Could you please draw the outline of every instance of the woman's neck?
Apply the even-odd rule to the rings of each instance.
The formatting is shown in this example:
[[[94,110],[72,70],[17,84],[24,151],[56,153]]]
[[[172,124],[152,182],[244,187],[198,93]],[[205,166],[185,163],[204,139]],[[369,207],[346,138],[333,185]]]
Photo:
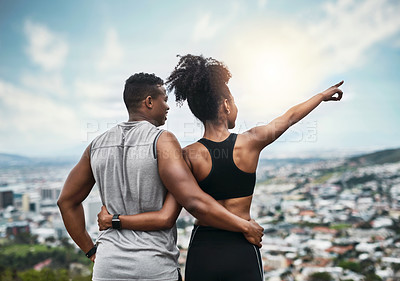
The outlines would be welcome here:
[[[226,122],[208,121],[207,120],[204,124],[205,130],[203,136],[204,138],[209,139],[215,141],[220,141],[225,139],[229,136],[230,132],[228,130],[228,126]]]

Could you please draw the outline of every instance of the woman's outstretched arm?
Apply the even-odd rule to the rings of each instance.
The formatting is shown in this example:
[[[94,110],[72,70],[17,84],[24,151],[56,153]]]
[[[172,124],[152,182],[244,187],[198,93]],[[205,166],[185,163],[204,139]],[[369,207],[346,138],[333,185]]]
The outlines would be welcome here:
[[[170,228],[174,225],[182,207],[178,204],[172,194],[168,193],[164,202],[162,209],[158,211],[148,212],[138,214],[134,215],[120,215],[119,218],[121,222],[121,229],[127,229],[143,231],[149,231],[166,229]],[[103,205],[101,210],[98,214],[98,222],[99,230],[105,230],[112,227],[112,217],[113,215],[109,213],[105,206]]]
[[[244,133],[252,144],[254,148],[260,151],[269,144],[273,142],[281,136],[288,128],[304,118],[322,102],[325,101],[340,101],[344,92],[339,88],[344,82],[343,80],[335,85],[316,95],[304,102],[292,107],[284,114],[276,118],[267,125],[259,126],[255,127]]]

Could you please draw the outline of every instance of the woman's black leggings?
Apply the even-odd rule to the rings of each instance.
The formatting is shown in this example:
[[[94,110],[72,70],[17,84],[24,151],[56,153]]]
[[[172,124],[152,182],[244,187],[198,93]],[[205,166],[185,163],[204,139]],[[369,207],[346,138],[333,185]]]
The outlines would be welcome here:
[[[185,281],[263,281],[263,272],[261,256],[260,252],[257,246],[253,245],[246,240],[242,233],[232,232],[209,227],[195,226],[192,232],[191,240],[188,251],[185,272]]]

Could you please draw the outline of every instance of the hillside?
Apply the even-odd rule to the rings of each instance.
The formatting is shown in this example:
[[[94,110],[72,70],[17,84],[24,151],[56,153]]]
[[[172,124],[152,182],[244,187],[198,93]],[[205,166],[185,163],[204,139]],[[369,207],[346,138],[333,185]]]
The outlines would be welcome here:
[[[6,167],[23,165],[42,164],[50,164],[71,163],[75,163],[79,158],[71,156],[67,157],[41,158],[31,158],[19,155],[14,154],[0,153],[0,167]],[[377,165],[381,164],[390,163],[400,162],[400,148],[396,149],[389,149],[366,154],[351,157],[347,159],[347,164],[366,165]],[[260,164],[269,165],[267,164],[279,165],[277,166],[288,164],[288,163],[295,164],[305,164],[322,161],[322,159],[318,158],[290,158],[286,159],[260,159]]]
[[[358,156],[352,157],[348,159],[348,163],[352,163],[364,165],[377,165],[381,164],[390,163],[400,162],[400,148],[396,149],[389,149],[375,152]]]
[[[18,155],[12,154],[0,153],[0,167],[9,166],[25,165],[31,163],[32,161],[30,158]]]
[[[13,167],[21,166],[42,165],[60,165],[67,164],[76,163],[78,159],[74,156],[68,157],[67,156],[63,157],[41,158],[37,157],[27,157],[19,155],[14,154],[0,153],[0,168]]]

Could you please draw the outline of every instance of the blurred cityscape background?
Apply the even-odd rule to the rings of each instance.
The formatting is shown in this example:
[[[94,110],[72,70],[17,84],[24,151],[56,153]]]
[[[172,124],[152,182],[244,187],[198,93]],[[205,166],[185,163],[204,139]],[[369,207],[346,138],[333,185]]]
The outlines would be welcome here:
[[[324,103],[263,151],[257,173],[257,185],[253,202],[252,215],[266,228],[262,251],[266,280],[400,280],[399,204],[400,196],[400,129],[400,2],[391,0],[290,0],[154,1],[48,1],[0,0],[0,280],[90,280],[91,264],[75,247],[66,233],[55,204],[68,173],[93,138],[118,123],[128,119],[122,99],[123,82],[136,71],[154,73],[165,80],[179,59],[175,55],[200,54],[223,61],[233,74],[229,86],[239,109],[237,125],[233,132],[241,133],[254,126],[267,123],[292,106],[342,80],[344,96],[341,102]],[[177,107],[170,93],[168,121],[163,128],[172,131],[184,147],[202,137],[202,126],[191,114],[187,106]],[[94,239],[97,234],[96,215],[100,208],[99,197],[96,187],[84,203],[87,218],[87,226]],[[192,218],[184,210],[177,223],[179,228],[180,262],[183,270]]]
[[[257,172],[258,178],[251,211],[252,215],[264,228],[265,234],[261,249],[266,280],[400,280],[400,148],[351,157],[317,158],[261,159]],[[49,274],[56,274],[76,280],[90,280],[91,264],[70,239],[62,222],[56,203],[66,177],[74,163],[70,162],[42,160],[4,154],[0,154],[0,248],[0,276],[5,280],[32,280],[25,277],[31,275],[37,278],[48,278]],[[178,245],[181,253],[179,261],[183,271],[194,218],[184,210],[177,221],[178,233]],[[102,205],[96,186],[84,203],[87,227],[94,240],[98,236],[97,215]],[[70,280],[49,278],[44,280]],[[21,279],[9,279],[18,275]]]

